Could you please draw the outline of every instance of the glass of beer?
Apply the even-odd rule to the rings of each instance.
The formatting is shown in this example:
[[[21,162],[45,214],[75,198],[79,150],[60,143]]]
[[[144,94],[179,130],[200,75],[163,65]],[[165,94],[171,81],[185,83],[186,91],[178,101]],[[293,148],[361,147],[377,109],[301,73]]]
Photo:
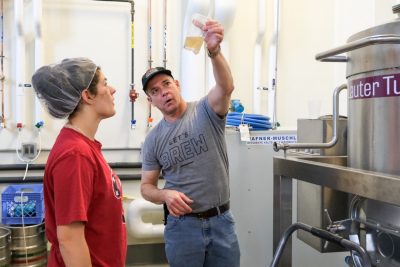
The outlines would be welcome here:
[[[191,18],[191,22],[187,30],[186,38],[185,39],[184,48],[190,50],[196,54],[198,54],[202,46],[204,33],[202,29],[202,28],[208,19],[209,18],[205,16],[197,13],[194,13]]]

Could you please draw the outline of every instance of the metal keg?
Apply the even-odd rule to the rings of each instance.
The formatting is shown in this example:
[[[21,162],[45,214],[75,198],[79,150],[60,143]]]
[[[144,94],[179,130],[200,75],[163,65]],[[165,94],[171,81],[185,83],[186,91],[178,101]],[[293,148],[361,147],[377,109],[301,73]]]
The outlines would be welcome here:
[[[398,18],[393,21],[356,33],[349,38],[346,45],[316,55],[317,60],[337,62],[347,62],[348,96],[348,166],[361,169],[400,175],[400,144],[398,140],[400,133],[400,19]],[[393,7],[393,13],[399,13],[400,5]],[[336,55],[347,52],[347,56],[338,56]]]
[[[45,227],[43,222],[42,224],[23,226],[18,227],[14,226],[7,227],[11,230],[11,245],[10,247],[12,252],[11,261],[12,266],[17,267],[21,266],[28,267],[33,267],[46,266],[47,260],[47,240],[45,234]]]
[[[11,257],[10,242],[11,232],[9,229],[2,227],[0,227],[0,266],[9,266],[9,265],[11,261]]]

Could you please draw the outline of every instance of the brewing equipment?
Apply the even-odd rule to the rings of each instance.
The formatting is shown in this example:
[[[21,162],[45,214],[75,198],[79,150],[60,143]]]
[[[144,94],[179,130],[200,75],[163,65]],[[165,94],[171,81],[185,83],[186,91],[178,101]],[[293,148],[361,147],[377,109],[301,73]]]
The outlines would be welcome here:
[[[325,188],[345,192],[328,200],[334,202],[343,201],[349,205],[329,206],[332,210],[327,214],[344,214],[335,209],[345,209],[346,218],[333,218],[334,222],[322,226],[329,231],[364,247],[373,266],[400,266],[400,143],[397,138],[400,134],[400,55],[400,18],[388,23],[367,29],[351,36],[347,44],[316,55],[317,60],[332,62],[345,62],[347,66],[346,76],[348,80],[347,86],[348,104],[347,141],[347,156],[333,156],[323,152],[325,149],[333,147],[337,141],[334,137],[330,142],[317,144],[322,140],[305,140],[306,144],[275,144],[275,149],[321,149],[322,153],[316,154],[291,154],[287,157],[275,157],[274,164],[274,246],[277,249],[279,238],[291,224],[292,187],[291,178],[312,183],[311,187],[323,188],[317,191],[320,197],[315,199],[321,207],[325,204],[321,193]],[[361,267],[365,264],[357,252],[351,249],[346,261],[350,266]],[[303,210],[298,210],[298,220],[313,216],[323,217],[322,212],[312,215],[312,213],[302,214]],[[282,258],[281,266],[291,266],[290,249]],[[333,122],[335,130],[333,135],[337,137],[338,116],[334,109]],[[300,238],[321,251],[325,251],[305,238]],[[400,4],[393,7],[394,14],[400,14]],[[298,191],[300,195],[298,201],[308,192]],[[301,131],[298,131],[298,140],[302,140]],[[344,52],[347,56],[340,56]]]

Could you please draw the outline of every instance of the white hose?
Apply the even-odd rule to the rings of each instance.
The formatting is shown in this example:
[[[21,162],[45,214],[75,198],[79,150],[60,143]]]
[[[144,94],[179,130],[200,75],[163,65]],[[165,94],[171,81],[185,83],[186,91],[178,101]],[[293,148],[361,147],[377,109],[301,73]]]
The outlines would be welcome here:
[[[130,235],[139,239],[159,238],[163,238],[164,234],[164,224],[154,224],[150,222],[144,222],[143,217],[146,213],[163,213],[163,206],[152,203],[143,199],[138,199],[131,202],[128,207],[127,212],[127,228]]]

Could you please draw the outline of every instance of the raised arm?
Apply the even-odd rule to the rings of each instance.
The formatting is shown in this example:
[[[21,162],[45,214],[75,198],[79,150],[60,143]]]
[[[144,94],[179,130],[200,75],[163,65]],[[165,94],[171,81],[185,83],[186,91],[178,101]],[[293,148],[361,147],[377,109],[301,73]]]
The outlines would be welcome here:
[[[223,116],[228,112],[230,102],[230,98],[232,93],[234,89],[234,84],[233,79],[230,68],[228,64],[221,51],[220,43],[222,42],[224,35],[224,30],[221,24],[216,21],[210,20],[202,27],[205,32],[205,36],[204,40],[206,44],[209,56],[212,62],[213,72],[216,84],[210,91],[208,95],[208,99],[209,103],[212,108],[218,115]]]

